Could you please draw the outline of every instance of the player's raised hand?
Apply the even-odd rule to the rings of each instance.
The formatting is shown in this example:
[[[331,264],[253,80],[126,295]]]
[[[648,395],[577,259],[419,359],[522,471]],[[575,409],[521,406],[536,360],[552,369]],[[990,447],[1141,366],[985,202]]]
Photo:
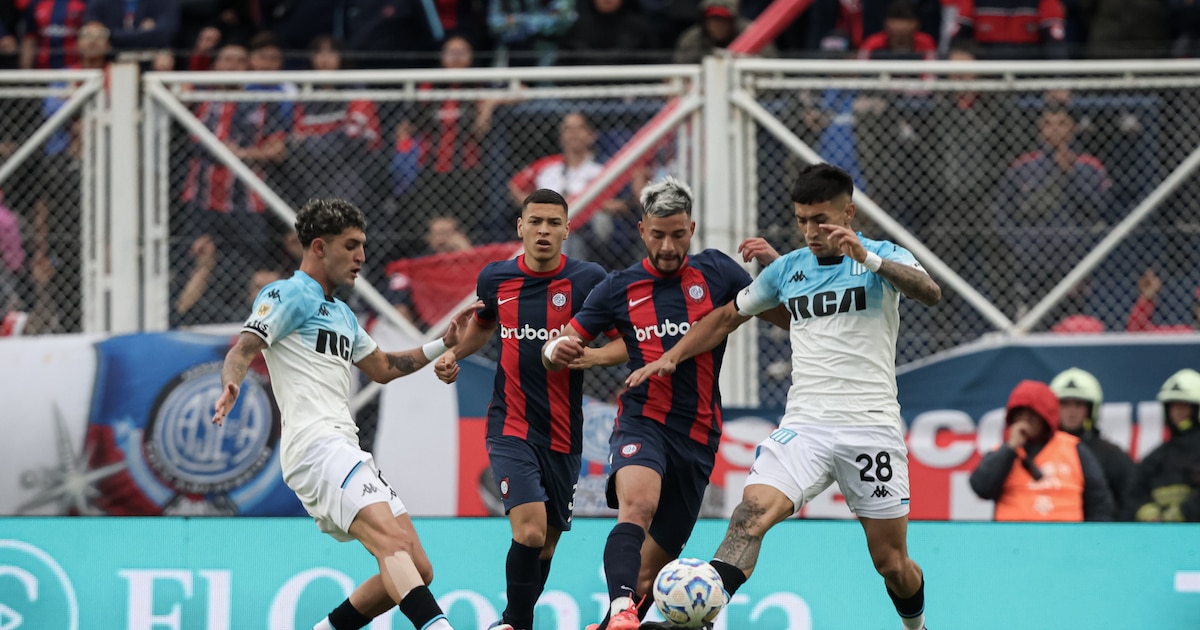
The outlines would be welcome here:
[[[564,366],[568,366],[583,357],[585,349],[581,339],[573,336],[562,335],[548,341],[543,348],[543,356],[549,361],[551,369],[555,370],[560,369]]]
[[[483,305],[482,301],[477,300],[472,304],[458,313],[451,321],[445,334],[443,340],[447,347],[454,347],[460,340],[463,333],[466,329],[468,322],[468,318],[472,316],[475,311]]]
[[[667,376],[674,373],[676,369],[676,363],[664,357],[660,358],[631,373],[625,382],[627,387],[631,388],[640,385],[654,375]]]
[[[240,392],[240,384],[228,383],[215,404],[214,414],[211,421],[219,426],[223,425],[223,421],[234,405]]]
[[[827,240],[843,254],[850,257],[859,262],[863,261],[867,255],[865,248],[861,243],[856,233],[848,227],[834,224],[820,224],[819,228],[825,232]]]
[[[754,260],[764,267],[768,266],[772,262],[781,256],[766,240],[760,237],[746,238],[738,247],[738,250],[741,254],[744,262],[748,262]]]
[[[435,362],[434,369],[435,373],[440,380],[445,383],[450,384],[455,382],[460,371],[460,367],[457,363],[455,355],[453,351],[449,351],[444,354]]]

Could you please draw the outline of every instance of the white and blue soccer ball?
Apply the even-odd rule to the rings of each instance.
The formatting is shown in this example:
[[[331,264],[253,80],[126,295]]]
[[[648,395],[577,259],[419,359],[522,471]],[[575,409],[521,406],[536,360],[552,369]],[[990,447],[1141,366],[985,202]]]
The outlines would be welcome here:
[[[704,624],[712,621],[726,604],[722,580],[714,568],[707,562],[693,558],[679,558],[665,565],[654,581],[653,594],[656,607],[666,621],[682,628],[701,628]]]

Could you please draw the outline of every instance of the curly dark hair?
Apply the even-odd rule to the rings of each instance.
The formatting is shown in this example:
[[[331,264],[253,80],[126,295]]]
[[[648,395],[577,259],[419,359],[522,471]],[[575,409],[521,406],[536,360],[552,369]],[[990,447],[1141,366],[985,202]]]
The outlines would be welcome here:
[[[353,204],[347,200],[335,198],[310,199],[301,209],[296,218],[295,227],[301,245],[307,248],[315,238],[338,235],[349,228],[357,228],[365,231],[366,222],[365,215]]]

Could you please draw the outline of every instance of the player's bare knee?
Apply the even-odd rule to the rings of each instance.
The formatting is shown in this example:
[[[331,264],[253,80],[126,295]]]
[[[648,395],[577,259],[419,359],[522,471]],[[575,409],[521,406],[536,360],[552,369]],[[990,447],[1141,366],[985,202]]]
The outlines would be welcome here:
[[[514,540],[519,543],[528,547],[540,548],[545,546],[547,541],[546,529],[536,524],[529,524],[518,527],[515,527],[513,533]]]
[[[872,560],[877,571],[886,581],[900,581],[907,570],[909,564],[906,557],[898,550],[889,550],[883,553],[872,554]]]
[[[623,499],[619,509],[619,515],[621,519],[639,524],[643,527],[648,527],[650,523],[653,519],[657,509],[657,502],[654,498],[648,497],[636,497],[631,497],[627,500]]]

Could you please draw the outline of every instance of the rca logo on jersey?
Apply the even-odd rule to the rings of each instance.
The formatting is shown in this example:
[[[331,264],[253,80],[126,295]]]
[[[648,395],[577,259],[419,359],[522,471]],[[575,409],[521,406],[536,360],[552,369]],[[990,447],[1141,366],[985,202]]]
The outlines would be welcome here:
[[[861,286],[851,288],[842,292],[834,291],[826,291],[817,293],[811,296],[803,295],[791,298],[788,302],[788,309],[792,315],[793,319],[807,319],[813,317],[821,317],[841,313],[866,310],[866,288]]]
[[[637,341],[643,342],[655,337],[660,338],[681,336],[687,333],[695,322],[689,323],[690,322],[676,323],[668,318],[658,325],[642,327],[635,327]]]
[[[560,326],[556,329],[534,328],[527,323],[521,327],[510,327],[500,326],[501,339],[533,340],[544,341],[558,337],[565,329],[565,325]]]
[[[318,329],[316,345],[316,352],[323,354],[327,353],[341,358],[347,360],[350,358],[350,340],[346,337],[338,334],[334,332],[322,329]]]

